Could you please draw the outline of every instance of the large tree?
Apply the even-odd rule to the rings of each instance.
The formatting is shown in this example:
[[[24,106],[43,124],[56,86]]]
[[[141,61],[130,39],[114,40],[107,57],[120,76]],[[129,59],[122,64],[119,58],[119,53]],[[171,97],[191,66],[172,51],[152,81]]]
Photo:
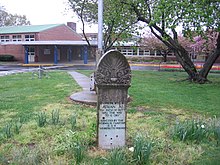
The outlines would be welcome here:
[[[176,29],[181,26],[185,35],[190,37],[194,35],[199,34],[202,36],[206,36],[204,32],[209,29],[213,29],[217,32],[220,32],[220,2],[217,0],[211,0],[207,1],[199,0],[125,0],[121,1],[122,4],[126,4],[129,9],[134,12],[137,17],[137,20],[145,23],[150,28],[152,33],[168,47],[174,51],[177,59],[189,76],[188,79],[193,82],[204,83],[207,81],[207,77],[210,70],[212,66],[216,60],[220,55],[220,35],[218,35],[215,48],[205,63],[203,67],[200,71],[197,70],[189,55],[189,52],[179,43]]]
[[[129,38],[132,34],[135,34],[137,26],[136,27],[137,20],[135,16],[136,15],[129,14],[127,13],[131,13],[130,9],[125,6],[124,4],[120,3],[120,0],[104,0],[103,29],[103,38],[104,42],[103,46],[104,52],[110,49],[116,41]],[[89,45],[89,42],[85,34],[85,23],[97,23],[98,21],[98,0],[68,0],[69,4],[69,6],[73,11],[78,16],[82,23],[83,27],[82,30],[84,35]]]
[[[10,26],[25,25],[30,25],[30,21],[28,21],[25,15],[21,15],[15,14],[14,15],[7,12],[3,6],[0,6],[0,27],[3,26]]]

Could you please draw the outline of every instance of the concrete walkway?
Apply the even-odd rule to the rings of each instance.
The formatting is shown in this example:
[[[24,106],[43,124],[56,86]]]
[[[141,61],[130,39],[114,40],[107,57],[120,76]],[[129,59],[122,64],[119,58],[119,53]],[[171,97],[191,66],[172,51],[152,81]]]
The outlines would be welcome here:
[[[92,105],[96,105],[97,101],[97,96],[95,92],[96,91],[90,91],[90,78],[80,73],[73,71],[69,71],[71,72],[68,72],[75,80],[78,84],[81,88],[82,86],[83,91],[77,92],[78,93],[74,93],[70,96],[70,100],[71,99],[74,101],[87,104]]]
[[[34,72],[39,70],[39,67],[35,67],[33,68],[17,68],[12,70],[6,71],[0,71],[0,76],[5,76],[13,74],[21,73],[26,72]],[[64,66],[51,66],[47,67],[45,67],[43,68],[47,70],[54,69],[59,69],[63,67]]]

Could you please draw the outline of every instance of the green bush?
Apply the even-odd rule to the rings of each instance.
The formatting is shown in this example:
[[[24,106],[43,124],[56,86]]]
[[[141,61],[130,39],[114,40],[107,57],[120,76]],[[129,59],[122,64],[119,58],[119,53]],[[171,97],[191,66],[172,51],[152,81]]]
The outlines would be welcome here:
[[[0,55],[0,61],[14,61],[14,56],[12,55]]]

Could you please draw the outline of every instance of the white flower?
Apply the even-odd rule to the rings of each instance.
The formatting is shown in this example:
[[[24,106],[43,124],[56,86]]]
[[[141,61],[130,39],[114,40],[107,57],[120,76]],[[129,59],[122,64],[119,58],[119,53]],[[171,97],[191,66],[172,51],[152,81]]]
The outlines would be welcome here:
[[[203,125],[201,125],[201,128],[205,128],[205,126]]]
[[[130,146],[129,151],[134,152],[134,147],[131,147]]]

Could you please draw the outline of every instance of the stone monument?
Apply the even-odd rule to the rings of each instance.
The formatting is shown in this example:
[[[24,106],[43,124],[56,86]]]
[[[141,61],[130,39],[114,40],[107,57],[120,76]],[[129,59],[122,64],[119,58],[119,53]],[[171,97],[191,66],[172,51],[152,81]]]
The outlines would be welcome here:
[[[128,99],[128,88],[130,87],[131,79],[131,70],[129,65],[125,56],[118,51],[111,50],[113,51],[109,51],[103,55],[98,64],[95,73],[95,82],[97,89],[97,112],[98,110],[97,119],[97,133],[98,147],[105,149],[111,149],[124,146],[126,143],[126,110]]]

